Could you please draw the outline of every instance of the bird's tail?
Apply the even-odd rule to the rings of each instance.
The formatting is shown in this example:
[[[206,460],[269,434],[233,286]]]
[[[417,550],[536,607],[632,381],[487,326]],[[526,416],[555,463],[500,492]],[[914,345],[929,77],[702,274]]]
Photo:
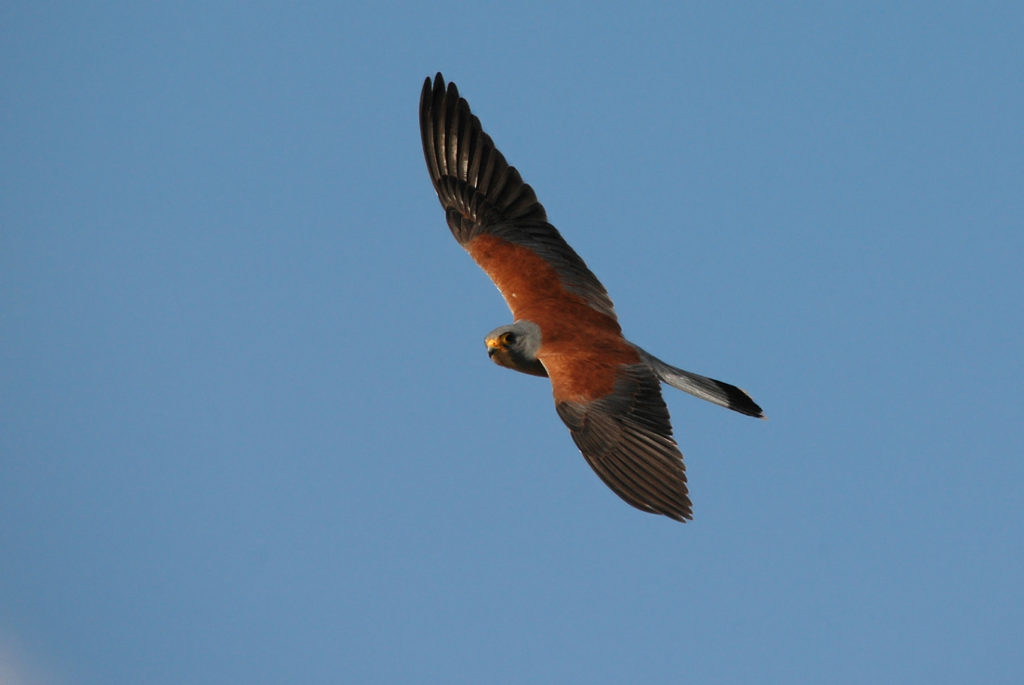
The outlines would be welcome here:
[[[764,412],[745,391],[733,385],[673,367],[641,349],[637,348],[641,355],[660,380],[674,387],[697,397],[750,416],[764,418]]]

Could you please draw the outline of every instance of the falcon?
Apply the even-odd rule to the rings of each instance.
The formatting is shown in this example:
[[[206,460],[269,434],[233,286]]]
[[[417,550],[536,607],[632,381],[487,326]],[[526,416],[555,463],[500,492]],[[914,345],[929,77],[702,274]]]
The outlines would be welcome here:
[[[660,391],[661,382],[713,403],[753,417],[764,417],[761,409],[748,394],[736,386],[673,367],[628,341],[622,334],[613,305],[604,287],[549,221],[534,192],[497,149],[453,83],[446,84],[440,73],[424,82],[419,109],[422,144],[428,171],[453,236],[494,282],[513,314],[513,323],[495,329],[484,338],[489,357],[497,364],[520,372],[550,378],[557,415],[565,422],[578,449],[602,481],[626,502],[638,509],[684,522],[693,517],[682,453],[673,437],[669,413]]]

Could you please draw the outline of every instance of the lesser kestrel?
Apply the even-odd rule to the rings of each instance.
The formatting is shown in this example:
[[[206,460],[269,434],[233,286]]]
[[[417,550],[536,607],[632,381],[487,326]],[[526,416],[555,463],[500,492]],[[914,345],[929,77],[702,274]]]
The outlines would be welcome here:
[[[496,284],[512,312],[515,321],[486,335],[487,354],[500,366],[550,379],[557,413],[569,428],[574,442],[597,475],[626,502],[639,509],[685,522],[693,516],[682,455],[673,437],[669,414],[660,392],[661,381],[693,395],[750,416],[763,417],[762,410],[747,393],[735,386],[670,366],[624,338],[611,301],[603,286],[549,221],[533,190],[496,148],[453,83],[446,84],[440,73],[424,82],[419,111],[422,142],[428,170],[453,235]]]

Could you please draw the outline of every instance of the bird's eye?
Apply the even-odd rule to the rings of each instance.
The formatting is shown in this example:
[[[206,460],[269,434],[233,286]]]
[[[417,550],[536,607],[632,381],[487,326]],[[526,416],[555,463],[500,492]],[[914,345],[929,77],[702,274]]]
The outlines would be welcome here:
[[[514,333],[510,332],[506,332],[501,336],[501,340],[504,345],[512,345],[516,342],[516,337]]]

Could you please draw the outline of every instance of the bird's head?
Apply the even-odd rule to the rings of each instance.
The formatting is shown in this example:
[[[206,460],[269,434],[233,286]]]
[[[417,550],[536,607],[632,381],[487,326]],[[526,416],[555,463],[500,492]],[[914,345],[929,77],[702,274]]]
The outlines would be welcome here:
[[[489,357],[497,364],[524,373],[540,376],[547,376],[547,372],[536,356],[541,344],[541,332],[539,326],[531,321],[521,320],[513,324],[500,327],[489,333],[485,339]]]

